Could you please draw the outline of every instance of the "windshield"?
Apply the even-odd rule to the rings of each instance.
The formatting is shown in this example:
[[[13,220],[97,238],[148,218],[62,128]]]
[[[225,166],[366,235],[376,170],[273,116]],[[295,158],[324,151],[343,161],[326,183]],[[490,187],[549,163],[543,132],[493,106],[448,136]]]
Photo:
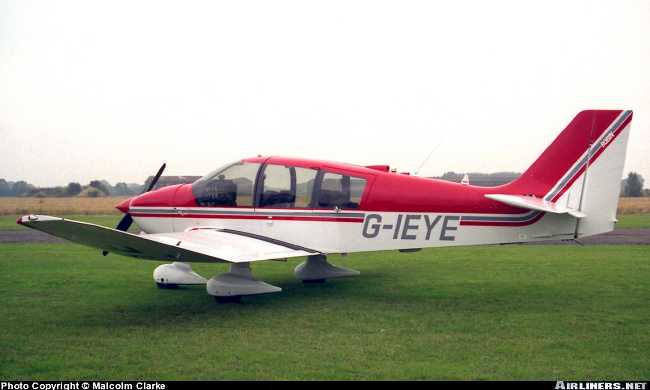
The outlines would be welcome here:
[[[234,165],[242,164],[241,160],[236,162],[230,163],[220,167],[203,176],[199,179],[194,182],[194,184],[195,184],[202,181],[208,181],[216,176],[221,172],[224,171]]]
[[[192,184],[192,190],[198,205],[205,207],[253,207],[253,194],[255,181],[260,165],[259,163],[245,163],[240,161],[235,163],[229,164],[206,175]]]

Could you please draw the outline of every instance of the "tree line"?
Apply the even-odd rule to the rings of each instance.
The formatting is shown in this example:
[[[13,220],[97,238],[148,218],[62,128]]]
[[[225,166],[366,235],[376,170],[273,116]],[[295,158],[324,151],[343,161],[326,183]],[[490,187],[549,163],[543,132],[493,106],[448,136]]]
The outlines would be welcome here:
[[[0,196],[9,197],[60,197],[83,196],[91,197],[114,196],[132,196],[140,193],[143,188],[143,184],[127,183],[121,182],[114,185],[105,180],[92,180],[89,184],[83,185],[77,182],[70,182],[66,186],[46,187],[37,187],[25,181],[20,181],[12,182],[4,179],[0,179]]]

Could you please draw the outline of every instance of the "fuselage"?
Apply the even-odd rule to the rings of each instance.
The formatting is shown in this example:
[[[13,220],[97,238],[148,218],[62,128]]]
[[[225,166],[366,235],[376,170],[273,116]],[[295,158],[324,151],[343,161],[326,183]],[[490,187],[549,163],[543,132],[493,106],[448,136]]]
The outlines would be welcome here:
[[[552,238],[572,238],[576,220],[565,215],[553,215],[509,206],[486,198],[485,194],[518,186],[517,181],[501,187],[481,187],[390,172],[387,166],[365,167],[342,163],[281,157],[256,157],[242,160],[212,172],[193,184],[170,186],[135,197],[117,207],[124,212],[129,212],[145,233],[177,232],[197,228],[226,228],[260,235],[314,249],[326,253],[337,253],[397,249],[411,249],[440,246],[508,243],[534,241]],[[527,183],[527,192],[539,197],[550,196],[542,184],[536,187]],[[552,194],[554,202],[566,194],[563,190]]]

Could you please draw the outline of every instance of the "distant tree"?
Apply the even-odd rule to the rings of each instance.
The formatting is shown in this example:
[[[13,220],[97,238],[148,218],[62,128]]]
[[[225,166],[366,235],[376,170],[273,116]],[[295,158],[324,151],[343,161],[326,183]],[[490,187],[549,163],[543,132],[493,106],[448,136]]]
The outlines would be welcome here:
[[[28,193],[24,194],[29,197],[61,197],[66,196],[66,188],[60,186],[58,187],[54,187],[32,188]]]
[[[441,179],[454,182],[459,182],[463,179],[462,178],[464,175],[460,173],[456,173],[452,171],[448,171],[450,172],[446,172],[439,178]]]
[[[71,196],[75,196],[82,192],[82,187],[80,183],[74,182],[70,182],[67,186],[65,191],[66,195]]]
[[[86,192],[86,193],[88,197],[95,198],[99,197],[102,195],[102,191],[101,191],[97,189],[92,189]]]
[[[21,180],[22,181],[15,182],[13,186],[12,187],[12,191],[11,191],[13,196],[24,196],[28,194],[29,192],[35,188],[34,186],[26,182]]]
[[[11,187],[10,187],[8,182],[4,179],[0,179],[0,196],[11,196]]]
[[[134,195],[134,193],[130,190],[128,185],[127,184],[123,182],[118,182],[113,188],[113,192],[112,190],[113,195],[120,196],[127,196]]]
[[[136,183],[127,183],[127,187],[128,187],[131,194],[136,195],[141,193],[144,189],[144,185]]]
[[[643,187],[644,181],[643,177],[639,174],[635,172],[629,172],[628,176],[624,181],[624,186],[623,195],[627,197],[639,197],[643,196]]]
[[[67,196],[67,187],[59,186],[57,187],[51,188],[49,191],[50,196],[63,197]]]
[[[107,195],[114,195],[113,192],[113,188],[111,184],[106,180],[101,180],[101,182],[108,191]]]
[[[97,180],[92,180],[89,185],[94,188],[101,192],[105,195],[110,195],[110,190],[103,181]],[[90,193],[89,191],[89,196],[91,196]],[[99,195],[100,194],[96,195],[99,196]]]

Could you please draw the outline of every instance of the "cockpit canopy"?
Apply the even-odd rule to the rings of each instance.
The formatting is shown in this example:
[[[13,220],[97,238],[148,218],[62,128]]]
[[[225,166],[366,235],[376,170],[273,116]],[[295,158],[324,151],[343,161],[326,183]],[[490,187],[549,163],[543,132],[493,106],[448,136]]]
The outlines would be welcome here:
[[[250,207],[273,208],[325,208],[356,209],[360,207],[366,184],[366,179],[323,170],[278,164],[238,161],[218,169],[196,181],[191,187],[198,205],[204,207]]]

